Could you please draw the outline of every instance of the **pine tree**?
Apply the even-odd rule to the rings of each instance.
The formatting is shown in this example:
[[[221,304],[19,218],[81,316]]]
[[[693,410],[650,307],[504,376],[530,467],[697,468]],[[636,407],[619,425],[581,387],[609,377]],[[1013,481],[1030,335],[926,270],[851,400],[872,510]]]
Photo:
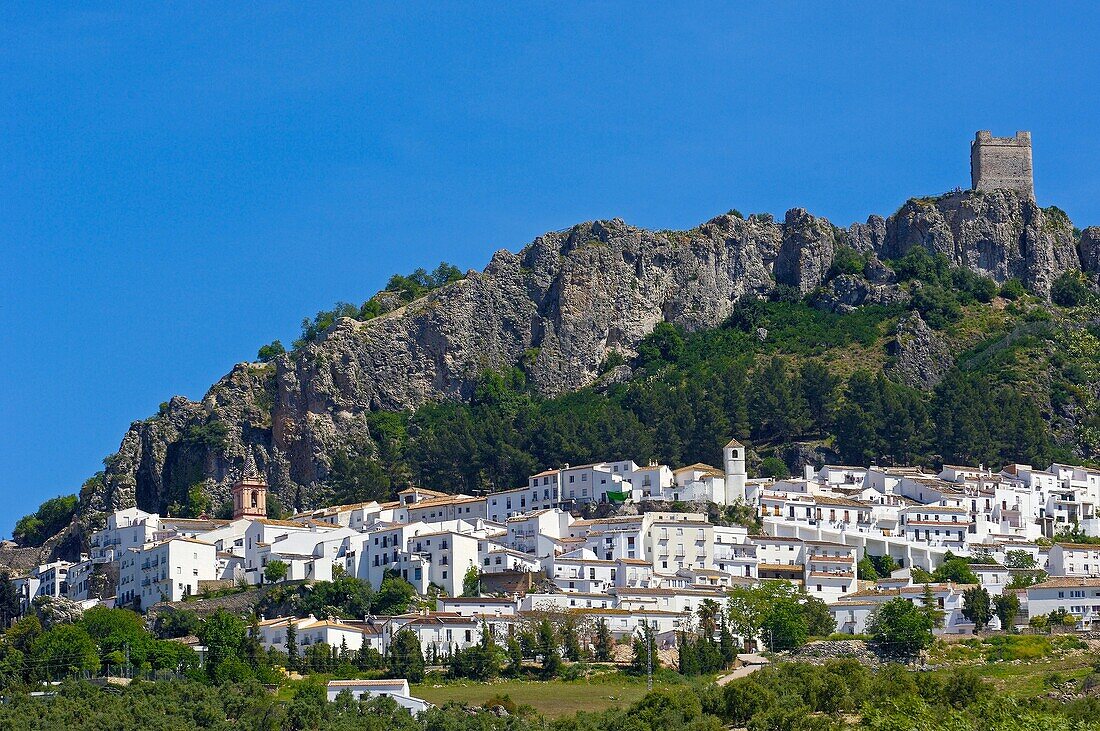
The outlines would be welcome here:
[[[731,666],[737,658],[738,650],[735,639],[726,622],[723,621],[720,628],[720,642],[719,640],[720,651],[725,667]]]
[[[506,644],[506,648],[509,662],[508,667],[508,672],[513,675],[518,675],[522,672],[523,656],[522,648],[518,640],[514,637],[509,637]]]
[[[288,657],[288,669],[296,671],[299,667],[299,662],[297,640],[297,632],[296,623],[293,618],[288,621],[286,645]]]
[[[10,573],[6,572],[0,574],[0,631],[8,628],[19,616],[20,603],[18,593],[11,579]]]
[[[751,392],[753,396],[751,410],[758,420],[757,435],[765,440],[788,441],[801,435],[809,423],[809,419],[805,401],[802,394],[800,380],[796,374],[792,376],[781,359],[776,355],[753,375]]]
[[[574,621],[570,618],[564,622],[561,629],[562,647],[563,652],[566,658],[572,662],[576,662],[582,660],[582,650],[580,645],[578,633]]]
[[[938,628],[942,626],[944,616],[944,612],[937,607],[937,600],[930,585],[926,583],[924,586],[921,601],[921,606],[922,612],[928,619],[932,627]]]
[[[1015,618],[1019,611],[1020,607],[1020,602],[1018,597],[1014,592],[1005,590],[1005,592],[993,598],[995,611],[1001,623],[1002,630],[1009,632],[1014,631]]]
[[[425,665],[420,642],[416,634],[404,628],[393,635],[387,653],[387,664],[390,677],[397,678],[406,678],[411,683],[421,682],[424,676]]]
[[[697,653],[696,643],[688,636],[686,632],[680,632],[678,640],[679,671],[682,675],[689,676],[699,675],[701,671],[699,660]]]
[[[562,661],[557,639],[554,629],[549,620],[544,619],[539,624],[537,633],[538,637],[538,650],[542,657],[542,676],[547,679],[555,677],[561,668]]]
[[[605,620],[602,617],[597,623],[594,645],[595,657],[596,661],[601,662],[610,662],[613,657],[613,638]]]

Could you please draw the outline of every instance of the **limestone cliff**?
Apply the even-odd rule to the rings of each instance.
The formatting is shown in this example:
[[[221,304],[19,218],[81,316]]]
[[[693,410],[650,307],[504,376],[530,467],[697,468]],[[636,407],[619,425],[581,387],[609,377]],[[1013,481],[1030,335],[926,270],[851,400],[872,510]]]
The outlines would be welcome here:
[[[617,220],[590,222],[540,236],[519,252],[499,251],[486,268],[400,308],[365,322],[342,318],[318,340],[267,365],[239,363],[198,402],[175,396],[154,417],[132,424],[117,453],[108,459],[104,484],[81,497],[85,510],[98,511],[134,505],[162,511],[189,486],[203,480],[216,505],[226,498],[229,482],[248,464],[265,473],[274,493],[287,505],[308,507],[336,449],[371,444],[366,418],[371,410],[412,408],[431,400],[469,398],[479,371],[523,363],[530,379],[541,393],[554,396],[595,382],[601,364],[613,350],[629,358],[642,338],[663,320],[692,330],[720,325],[741,295],[766,293],[779,283],[809,294],[823,283],[838,246],[845,245],[883,259],[899,257],[915,245],[943,253],[953,262],[1003,281],[1016,276],[1037,294],[1046,294],[1059,272],[1073,268],[1097,269],[1098,234],[1086,238],[1079,247],[1065,214],[1040,209],[1029,199],[1006,190],[911,200],[887,220],[876,216],[843,230],[798,208],[789,212],[781,224],[768,216],[721,215],[688,232],[646,231]],[[842,304],[892,300],[896,295],[886,273],[865,292],[846,280],[824,294]],[[935,377],[934,369],[914,360],[911,377],[919,381]]]

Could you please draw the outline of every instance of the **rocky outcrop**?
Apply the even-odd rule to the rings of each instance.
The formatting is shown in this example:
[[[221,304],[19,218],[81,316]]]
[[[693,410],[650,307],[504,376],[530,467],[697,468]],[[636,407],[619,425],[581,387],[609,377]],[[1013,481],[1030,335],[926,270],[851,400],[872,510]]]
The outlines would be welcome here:
[[[836,249],[842,235],[826,220],[813,217],[803,209],[791,209],[785,216],[780,254],[775,265],[775,278],[778,283],[797,288],[803,294],[810,292],[822,282],[833,260]]]
[[[77,603],[64,597],[38,596],[32,603],[32,610],[44,629],[49,629],[61,625],[74,623],[80,620],[83,614],[83,608]]]
[[[934,198],[911,199],[888,221],[885,241],[878,253],[881,258],[899,258],[914,246],[922,246],[933,252],[942,253],[954,264],[991,277],[1000,282],[1016,277],[1033,291],[1046,297],[1054,280],[1062,271],[1080,267],[1072,226],[1064,213],[1055,208],[1041,209],[1027,196],[1008,190],[982,192],[968,191]]]
[[[887,374],[894,380],[910,387],[927,390],[936,386],[951,368],[954,362],[950,349],[942,336],[930,328],[917,312],[911,312],[898,323],[896,337],[888,347],[888,352],[893,358],[886,368]]]
[[[832,312],[844,313],[849,312],[860,306],[873,304],[882,305],[902,304],[909,300],[909,295],[899,285],[892,283],[877,284],[864,277],[846,274],[841,274],[830,280],[822,290],[816,293],[812,300],[814,306],[819,309]]]
[[[845,245],[874,256],[861,277],[836,277],[825,291],[837,311],[871,302],[894,303],[904,296],[880,260],[900,256],[914,246],[923,246],[1000,280],[1015,276],[1042,294],[1061,270],[1082,267],[1069,221],[1011,192],[997,191],[909,201],[896,215],[841,229],[800,209],[790,210],[781,224],[766,215],[722,215],[687,232],[653,232],[616,220],[591,222],[541,236],[519,252],[499,251],[486,267],[406,305],[379,294],[382,315],[365,322],[342,317],[318,340],[267,364],[239,363],[198,402],[175,396],[154,417],[132,424],[115,455],[108,458],[104,481],[80,496],[85,513],[135,505],[161,512],[185,497],[188,489],[201,482],[216,507],[227,499],[229,483],[246,468],[265,473],[273,492],[286,506],[311,507],[336,450],[372,450],[368,416],[372,410],[402,410],[440,399],[468,399],[482,371],[523,365],[530,383],[548,397],[595,383],[610,352],[630,358],[641,340],[662,320],[693,330],[720,325],[742,295],[763,295],[780,283],[807,294],[823,285],[838,246]],[[919,318],[900,336],[895,366],[900,379],[925,388],[938,380],[944,356]],[[604,376],[604,386],[630,373],[619,367]],[[1082,243],[1081,254],[1095,258],[1092,238]]]
[[[1089,227],[1082,231],[1078,243],[1078,253],[1082,271],[1088,275],[1092,282],[1100,284],[1100,227]]]

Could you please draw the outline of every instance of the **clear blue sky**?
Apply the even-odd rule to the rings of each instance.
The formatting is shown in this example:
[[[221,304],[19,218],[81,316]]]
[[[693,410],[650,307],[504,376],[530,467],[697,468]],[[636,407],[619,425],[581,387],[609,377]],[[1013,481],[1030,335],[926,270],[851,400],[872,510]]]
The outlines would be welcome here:
[[[894,210],[908,197],[969,185],[968,146],[975,129],[1032,130],[1039,202],[1060,205],[1080,225],[1100,222],[1100,65],[1096,53],[1100,14],[1095,4],[1039,6],[876,2],[861,6],[700,4],[498,4],[464,13],[458,4],[407,4],[393,11],[268,4],[227,12],[225,3],[117,6],[4,4],[0,15],[0,536],[43,498],[74,490],[114,451],[130,422],[150,415],[173,393],[199,398],[213,381],[273,338],[294,339],[301,318],[340,300],[362,302],[396,272],[447,261],[480,269],[498,247],[518,248],[543,231],[614,215],[647,227],[686,228],[731,208],[779,213],[798,205],[843,225]]]

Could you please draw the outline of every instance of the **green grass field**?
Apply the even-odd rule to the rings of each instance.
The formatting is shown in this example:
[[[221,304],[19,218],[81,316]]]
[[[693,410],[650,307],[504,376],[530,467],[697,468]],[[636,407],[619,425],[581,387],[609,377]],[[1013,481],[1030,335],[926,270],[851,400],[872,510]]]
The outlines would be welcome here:
[[[1002,635],[983,639],[975,638],[953,643],[937,642],[931,653],[932,662],[943,663],[953,667],[934,671],[940,673],[950,673],[954,667],[970,667],[1004,694],[1022,698],[1037,696],[1049,691],[1047,680],[1052,676],[1059,676],[1064,680],[1079,680],[1091,674],[1097,659],[1096,655],[1088,651],[1085,643],[1071,635],[1056,636],[1036,635]]]
[[[617,673],[608,673],[574,681],[501,680],[485,683],[462,681],[427,682],[411,686],[412,694],[439,706],[450,701],[458,701],[471,706],[480,705],[490,698],[506,695],[517,705],[528,705],[548,717],[556,717],[582,711],[600,711],[616,706],[625,706],[640,700],[646,692],[645,678],[639,679]],[[672,687],[655,679],[653,688]]]

